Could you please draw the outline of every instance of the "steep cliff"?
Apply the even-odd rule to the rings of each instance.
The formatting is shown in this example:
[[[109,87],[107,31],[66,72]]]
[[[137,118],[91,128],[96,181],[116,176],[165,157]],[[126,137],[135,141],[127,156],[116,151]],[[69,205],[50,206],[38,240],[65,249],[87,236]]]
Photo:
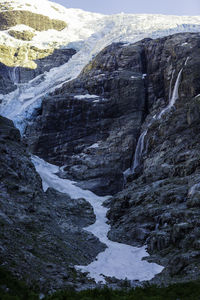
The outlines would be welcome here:
[[[122,188],[123,182],[123,171],[130,167],[142,123],[150,110],[154,109],[153,104],[158,109],[167,104],[172,74],[175,70],[173,84],[178,73],[188,57],[192,57],[187,62],[192,64],[193,68],[183,86],[187,97],[191,97],[198,94],[198,84],[192,84],[198,81],[199,76],[197,72],[198,68],[199,34],[178,34],[166,38],[155,40],[146,39],[138,43],[129,45],[119,44],[114,44],[108,47],[95,57],[93,61],[83,69],[78,78],[66,84],[52,95],[45,98],[38,116],[26,131],[27,140],[30,146],[31,151],[48,160],[60,165],[66,165],[64,176],[79,180],[81,185],[101,194],[112,193]],[[188,72],[188,66],[183,73]]]
[[[199,108],[200,79],[199,72],[200,63],[199,58],[200,50],[199,35],[184,34],[150,42],[150,46],[147,50],[147,58],[149,62],[147,70],[150,88],[154,90],[158,97],[163,97],[153,105],[141,131],[147,130],[144,140],[143,157],[140,166],[129,179],[125,189],[112,199],[109,215],[112,228],[108,236],[112,239],[133,244],[147,244],[148,250],[154,260],[161,262],[166,268],[163,274],[165,281],[170,280],[194,279],[199,277],[199,218],[200,214],[199,205]],[[171,108],[167,104],[175,94],[177,99]],[[167,101],[169,93],[169,84],[171,80],[171,95]],[[164,110],[164,102],[168,109]]]
[[[45,159],[60,165],[66,165],[67,174],[77,180],[81,180],[83,185],[92,190],[101,194],[111,193],[122,187],[122,170],[130,164],[132,154],[140,126],[146,112],[145,94],[145,81],[143,77],[144,69],[142,58],[142,44],[125,47],[123,44],[115,44],[108,47],[95,58],[93,62],[85,68],[78,78],[67,84],[50,96],[44,99],[42,106],[36,119],[26,131],[26,137],[32,151]]]

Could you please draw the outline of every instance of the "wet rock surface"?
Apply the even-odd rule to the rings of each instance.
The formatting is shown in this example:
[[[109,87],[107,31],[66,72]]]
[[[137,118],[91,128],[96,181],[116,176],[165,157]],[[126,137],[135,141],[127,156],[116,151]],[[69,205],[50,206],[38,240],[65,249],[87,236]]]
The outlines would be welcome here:
[[[199,184],[200,180],[199,157],[199,125],[200,99],[199,74],[198,70],[200,66],[199,56],[200,52],[199,35],[184,35],[177,35],[165,38],[164,48],[160,40],[150,42],[150,50],[154,48],[155,59],[152,57],[149,69],[155,69],[151,76],[153,91],[167,102],[168,96],[170,75],[173,69],[176,71],[172,80],[172,91],[177,79],[178,73],[183,67],[179,89],[179,96],[171,110],[166,111],[160,118],[156,117],[162,109],[162,100],[152,106],[150,114],[146,119],[142,129],[149,128],[145,137],[145,145],[143,153],[143,164],[135,175],[130,177],[124,190],[112,199],[108,215],[112,228],[108,235],[113,240],[134,245],[146,245],[151,256],[147,260],[159,262],[166,267],[161,275],[157,275],[153,282],[166,283],[200,278],[199,268],[200,264],[199,255],[199,219],[200,215],[199,204]],[[163,73],[164,79],[160,88],[156,85],[157,77]],[[149,51],[146,56],[149,57]],[[159,69],[161,73],[157,74]]]
[[[89,283],[82,274],[76,272],[74,265],[88,264],[96,257],[98,253],[104,250],[105,246],[99,242],[97,238],[82,229],[83,228],[95,222],[95,216],[91,205],[83,199],[74,200],[65,194],[60,193],[52,189],[48,189],[46,193],[43,192],[40,177],[36,172],[26,148],[20,140],[20,136],[19,132],[13,125],[12,121],[0,116],[0,225],[0,261],[1,265],[6,267],[19,277],[25,279],[30,285],[37,284],[41,290],[48,291],[69,286],[77,286]]]

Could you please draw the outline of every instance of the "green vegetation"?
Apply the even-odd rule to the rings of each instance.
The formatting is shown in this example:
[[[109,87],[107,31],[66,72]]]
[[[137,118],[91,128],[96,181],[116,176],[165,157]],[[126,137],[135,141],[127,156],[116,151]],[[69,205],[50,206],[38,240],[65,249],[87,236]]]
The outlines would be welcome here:
[[[10,67],[18,66],[26,68],[35,69],[37,68],[37,64],[33,60],[41,59],[48,56],[52,54],[54,50],[53,48],[45,49],[40,49],[36,47],[32,46],[28,47],[25,45],[22,46],[17,48],[5,45],[0,45],[0,62]]]
[[[12,276],[10,272],[9,272],[5,269],[1,267],[0,268],[0,299],[3,300],[38,300],[39,296],[29,288],[28,288],[24,282],[20,281]]]
[[[49,29],[54,29],[60,31],[67,27],[67,25],[64,21],[56,19],[51,19],[48,17],[40,14],[29,12],[31,11],[19,10],[14,10],[12,11],[6,11],[0,12],[0,17],[1,21],[0,26],[0,30],[6,30],[12,27],[17,25],[22,24],[29,26],[38,31],[45,31]]]
[[[82,291],[78,293],[73,291],[64,291],[58,292],[51,296],[46,298],[45,300],[93,300],[91,299],[100,300],[179,300],[200,300],[200,281],[196,281],[198,282],[185,283],[172,285],[168,287],[164,288],[159,288],[155,286],[149,286],[142,288],[139,287],[133,290],[125,291],[127,290],[111,290],[107,288],[100,290],[97,289],[91,290]]]
[[[11,30],[7,33],[11,34],[9,35],[17,39],[19,39],[25,41],[31,41],[32,39],[35,35],[36,34],[32,32],[27,30],[19,31],[15,30]]]
[[[54,294],[50,296],[45,297],[44,300],[178,300],[200,300],[200,281],[193,281],[195,282],[181,283],[172,285],[168,287],[159,288],[155,286],[151,286],[147,285],[142,288],[138,287],[134,289],[130,290],[112,290],[107,288],[101,289],[88,290],[77,292],[73,290],[58,291]],[[39,295],[29,288],[23,282],[16,279],[12,276],[10,272],[6,271],[4,268],[0,268],[0,300],[39,300]]]

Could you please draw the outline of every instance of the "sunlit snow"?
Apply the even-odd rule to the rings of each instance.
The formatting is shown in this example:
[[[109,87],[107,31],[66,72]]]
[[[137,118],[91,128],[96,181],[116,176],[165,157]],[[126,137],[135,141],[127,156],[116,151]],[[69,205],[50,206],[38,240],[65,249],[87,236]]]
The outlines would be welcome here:
[[[75,199],[82,198],[86,199],[93,207],[96,218],[96,222],[85,229],[98,237],[101,242],[107,245],[107,249],[99,254],[94,262],[86,266],[76,266],[76,268],[84,272],[89,272],[89,276],[97,282],[101,281],[105,284],[105,280],[104,276],[113,276],[119,279],[140,280],[140,281],[152,279],[155,275],[163,270],[163,267],[154,263],[149,263],[141,258],[149,256],[144,247],[134,247],[108,240],[107,236],[110,226],[106,223],[107,219],[106,217],[107,209],[102,204],[109,196],[101,197],[96,195],[90,191],[81,189],[73,184],[76,183],[66,179],[60,179],[55,173],[59,172],[59,167],[48,163],[41,159],[33,155],[32,159],[37,171],[42,178],[43,188],[45,192],[49,186],[61,192],[66,194]]]

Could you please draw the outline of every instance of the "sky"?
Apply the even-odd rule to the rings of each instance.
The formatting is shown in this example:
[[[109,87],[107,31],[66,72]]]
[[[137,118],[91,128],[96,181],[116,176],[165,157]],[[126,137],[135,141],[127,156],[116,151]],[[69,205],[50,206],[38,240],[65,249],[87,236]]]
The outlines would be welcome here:
[[[63,5],[69,8],[79,8],[83,9],[87,11],[96,12],[106,14],[111,14],[123,12],[126,13],[145,13],[162,14],[185,15],[200,15],[200,0],[50,0],[58,3]]]

